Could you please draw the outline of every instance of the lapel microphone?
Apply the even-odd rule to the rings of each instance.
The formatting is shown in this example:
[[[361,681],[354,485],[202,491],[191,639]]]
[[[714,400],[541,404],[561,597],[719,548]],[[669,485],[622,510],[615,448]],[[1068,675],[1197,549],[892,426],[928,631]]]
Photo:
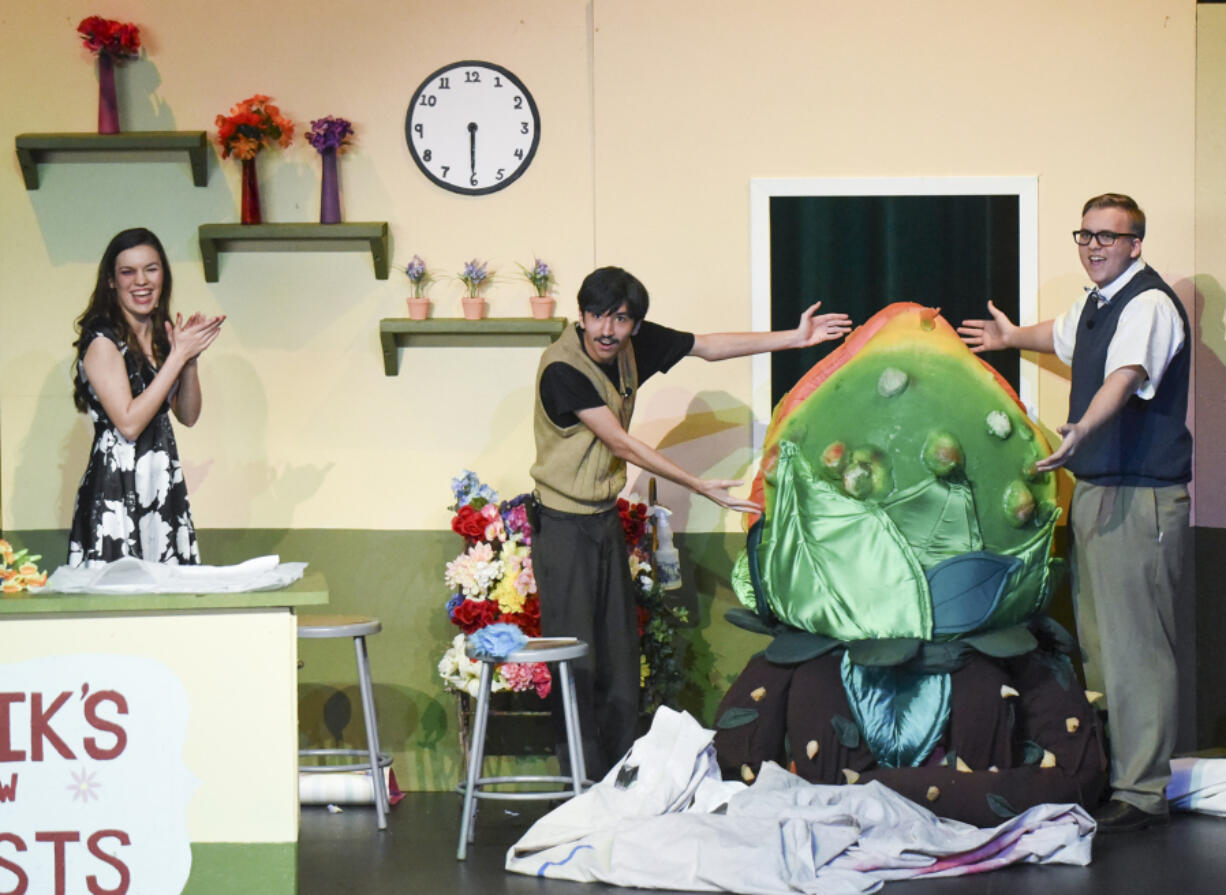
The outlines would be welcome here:
[[[1100,303],[1101,293],[1096,289],[1087,294],[1087,301],[1092,303],[1090,307],[1089,312],[1086,316],[1086,329],[1093,329],[1095,325],[1095,319],[1100,309]]]

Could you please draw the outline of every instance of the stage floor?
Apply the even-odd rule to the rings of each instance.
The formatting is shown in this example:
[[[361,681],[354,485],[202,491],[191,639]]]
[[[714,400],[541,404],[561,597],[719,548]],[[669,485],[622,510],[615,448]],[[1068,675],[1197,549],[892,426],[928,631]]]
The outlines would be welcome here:
[[[351,807],[336,815],[321,807],[303,807],[299,845],[299,895],[382,895],[470,893],[476,895],[595,895],[641,893],[645,890],[546,880],[504,872],[505,851],[546,808],[537,803],[484,802],[478,822],[476,842],[470,845],[466,862],[455,860],[461,798],[452,793],[411,793],[391,811],[388,830],[378,833],[372,808]],[[1119,895],[1167,893],[1182,895],[1217,895],[1226,879],[1226,819],[1199,815],[1174,815],[1170,824],[1137,833],[1095,837],[1093,862],[1089,867],[1019,866],[970,877],[887,883],[882,891],[890,895],[1021,895]]]

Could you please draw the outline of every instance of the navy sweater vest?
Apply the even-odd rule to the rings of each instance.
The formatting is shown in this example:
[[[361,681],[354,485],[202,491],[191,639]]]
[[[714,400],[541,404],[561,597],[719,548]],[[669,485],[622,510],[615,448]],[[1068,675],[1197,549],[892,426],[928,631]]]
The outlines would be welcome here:
[[[1182,321],[1185,341],[1165,372],[1155,395],[1148,401],[1132,395],[1121,410],[1081,444],[1066,466],[1080,479],[1099,485],[1127,485],[1153,487],[1184,483],[1191,479],[1192,438],[1185,424],[1189,384],[1191,330],[1181,301],[1159,275],[1146,266],[1105,306],[1097,309],[1095,300],[1087,300],[1078,324],[1072,367],[1069,422],[1079,421],[1103,382],[1107,351],[1117,328],[1120,312],[1137,294],[1157,288],[1170,297]]]

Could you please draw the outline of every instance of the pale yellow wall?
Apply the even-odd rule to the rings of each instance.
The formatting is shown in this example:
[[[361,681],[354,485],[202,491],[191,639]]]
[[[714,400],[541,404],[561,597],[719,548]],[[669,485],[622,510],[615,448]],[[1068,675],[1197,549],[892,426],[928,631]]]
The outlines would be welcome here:
[[[1196,187],[1196,301],[1199,329],[1195,359],[1196,388],[1195,445],[1196,513],[1197,525],[1226,529],[1226,5],[1201,4],[1198,8]]]
[[[652,291],[654,319],[696,331],[749,327],[748,181],[754,176],[1039,175],[1040,312],[1058,313],[1084,281],[1069,236],[1084,197],[1110,188],[1135,194],[1151,217],[1145,254],[1190,302],[1193,271],[1195,6],[1190,0],[879,3],[695,0],[561,0],[259,4],[115,1],[103,12],[142,25],[151,54],[120,73],[127,128],[211,129],[213,116],[254,92],[269,93],[296,122],[332,113],[355,121],[358,144],[341,165],[346,219],[390,221],[396,262],[418,253],[446,273],[477,254],[506,275],[537,252],[556,266],[566,314],[579,280],[593,264],[619,263],[637,272]],[[363,254],[234,254],[223,256],[220,283],[204,283],[194,233],[199,222],[237,220],[237,165],[214,161],[207,189],[192,188],[183,163],[46,165],[41,190],[26,192],[12,155],[0,182],[0,486],[4,528],[65,528],[90,437],[69,399],[70,324],[83,305],[101,248],[120,227],[147,223],[164,237],[174,261],[176,307],[229,314],[225,333],[203,361],[206,412],[195,430],[178,429],[197,522],[201,527],[444,528],[450,476],[467,465],[507,492],[526,487],[532,447],[528,420],[535,352],[521,349],[409,350],[398,378],[383,377],[376,322],[403,313],[404,277],[375,281]],[[417,83],[441,64],[467,58],[494,60],[520,75],[535,95],[543,117],[541,146],[530,172],[501,194],[474,199],[443,192],[416,172],[403,141],[404,108]],[[94,6],[50,0],[6,11],[0,34],[0,146],[20,132],[90,130],[95,116],[95,80],[72,29]],[[699,473],[723,476],[749,472],[749,362],[685,362],[643,394],[634,430]],[[310,220],[317,214],[318,162],[301,139],[261,160],[266,220]],[[735,520],[666,486],[663,495],[689,530],[719,530]],[[1040,408],[1049,425],[1061,421],[1067,391],[1058,373],[1042,374]],[[491,292],[494,316],[524,315],[527,289],[508,278]],[[436,288],[441,314],[458,315],[457,284]]]

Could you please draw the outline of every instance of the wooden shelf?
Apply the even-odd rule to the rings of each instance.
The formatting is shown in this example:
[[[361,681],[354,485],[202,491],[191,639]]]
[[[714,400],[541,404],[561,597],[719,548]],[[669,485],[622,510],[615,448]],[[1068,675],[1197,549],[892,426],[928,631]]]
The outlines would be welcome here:
[[[459,318],[443,318],[418,321],[405,318],[386,318],[380,321],[380,338],[383,354],[385,375],[393,376],[399,373],[399,347],[544,347],[554,341],[564,332],[567,322],[565,318],[554,317],[544,320],[529,318],[490,318],[479,320],[470,320]]]
[[[16,137],[16,150],[27,191],[39,189],[38,165],[57,161],[50,153],[79,153],[100,154],[186,152],[189,158],[194,186],[206,187],[208,145],[205,131],[149,131],[112,134],[72,133],[21,134]]]
[[[389,274],[388,222],[354,222],[332,224],[302,223],[226,224],[204,224],[199,226],[198,233],[206,282],[219,282],[218,253],[224,251],[370,251],[376,279],[385,280]]]

